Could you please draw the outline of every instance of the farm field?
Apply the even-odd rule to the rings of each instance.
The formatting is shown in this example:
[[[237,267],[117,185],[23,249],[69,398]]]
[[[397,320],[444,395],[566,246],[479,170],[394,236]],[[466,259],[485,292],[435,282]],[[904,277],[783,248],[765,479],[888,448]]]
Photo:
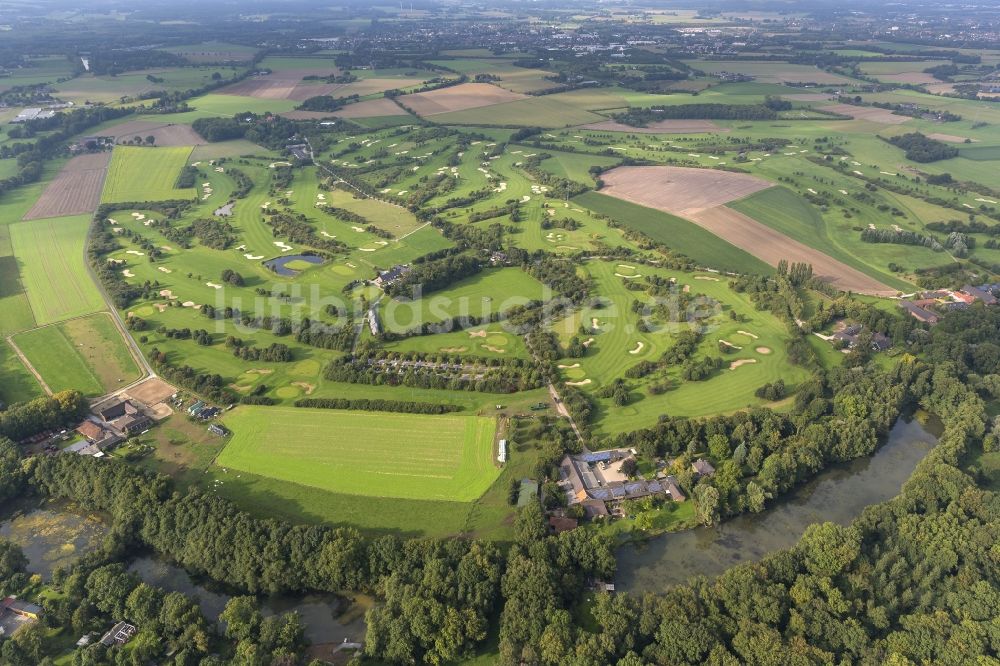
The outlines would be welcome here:
[[[36,379],[25,367],[7,341],[4,339],[0,341],[0,382],[0,401],[8,405],[14,403],[33,399],[44,394]]]
[[[98,205],[111,156],[109,152],[73,157],[64,165],[55,179],[50,182],[35,204],[23,217],[27,220],[75,215],[94,212]]]
[[[225,424],[234,434],[216,461],[217,467],[246,471],[329,491],[365,496],[471,502],[482,495],[500,473],[494,462],[493,440],[496,427],[495,420],[481,417],[448,415],[436,416],[353,411],[242,407],[225,417]]]
[[[84,263],[84,245],[91,216],[82,215],[17,222],[9,226],[10,240],[21,282],[36,325],[42,325],[104,309],[104,302]]]
[[[193,199],[196,194],[194,188],[182,189],[175,188],[174,184],[182,168],[186,165],[191,151],[191,147],[143,147],[115,146],[101,199],[101,203],[113,203],[137,201],[159,201],[177,199]]]
[[[98,313],[87,317],[73,319],[18,334],[13,337],[15,343],[53,392],[75,388],[90,397],[104,395],[139,378],[141,373],[108,313]]]

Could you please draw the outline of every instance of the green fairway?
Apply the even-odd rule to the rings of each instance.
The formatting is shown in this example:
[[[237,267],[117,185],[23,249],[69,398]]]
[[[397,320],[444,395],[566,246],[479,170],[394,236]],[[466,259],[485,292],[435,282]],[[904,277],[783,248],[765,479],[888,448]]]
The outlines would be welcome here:
[[[102,196],[102,203],[157,201],[177,199],[193,199],[196,191],[192,188],[178,189],[174,185],[182,167],[186,165],[191,151],[191,147],[149,147],[115,146]]]
[[[481,496],[500,473],[494,463],[493,440],[496,427],[495,419],[470,416],[435,416],[373,412],[283,408],[242,407],[226,417],[225,424],[233,433],[233,438],[216,460],[217,467],[236,469],[334,492],[367,496],[471,502]]]
[[[104,395],[139,378],[140,371],[108,313],[99,313],[94,315],[75,319],[18,334],[12,338],[52,391],[75,389],[89,396]]]
[[[628,227],[640,232],[680,253],[685,255],[703,266],[744,273],[770,274],[774,270],[765,263],[695,224],[673,215],[627,202],[595,192],[587,192],[572,201],[599,214],[608,216]]]
[[[103,299],[86,270],[84,246],[89,224],[89,215],[16,222],[10,226],[10,239],[23,287],[36,323],[42,325],[101,310],[104,306]]]

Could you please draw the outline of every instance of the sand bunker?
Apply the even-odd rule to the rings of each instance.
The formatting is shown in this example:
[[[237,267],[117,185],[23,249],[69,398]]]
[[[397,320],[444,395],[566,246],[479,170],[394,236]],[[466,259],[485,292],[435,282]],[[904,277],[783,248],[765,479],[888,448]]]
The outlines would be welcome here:
[[[254,255],[251,253],[247,253],[243,255],[245,256],[244,257],[249,260],[260,260],[264,258],[262,255]]]
[[[557,367],[560,369],[569,369],[578,368],[580,367],[580,363],[575,363],[571,365],[561,364],[560,363]]]
[[[742,347],[736,345],[726,340],[720,338],[719,343],[724,345],[725,346],[735,350],[742,350]]]
[[[582,343],[582,345],[586,348],[590,346],[594,341],[594,337],[592,337]]]
[[[469,331],[469,335],[474,338],[478,337],[485,338],[488,336],[488,332],[485,330],[480,330],[478,331]]]
[[[742,330],[738,330],[737,333],[755,339],[755,340],[759,338],[759,336],[750,332],[749,332]]]
[[[308,395],[312,394],[316,387],[314,385],[304,382],[293,382],[291,386],[296,386],[302,388],[305,392]]]
[[[589,378],[578,381],[567,381],[564,383],[568,386],[582,386],[592,384],[592,380]]]
[[[698,280],[713,281],[718,282],[719,278],[707,276],[695,276],[694,280],[695,279]]]
[[[628,279],[633,279],[640,278],[641,274],[636,273],[631,275],[619,273],[620,272],[615,272],[614,275],[621,278]]]
[[[485,349],[495,353],[505,353],[506,351],[505,349],[496,347],[489,345],[481,345]]]
[[[173,294],[172,290],[166,289],[159,291],[161,297],[167,298],[172,300],[178,297]]]
[[[643,349],[645,345],[643,341],[636,341],[636,347],[627,353],[634,355],[640,353]]]
[[[208,286],[217,290],[222,288],[222,285],[217,284],[212,282],[205,282],[206,286]]]
[[[122,271],[122,275],[128,278],[135,277],[134,273],[133,273],[128,269],[126,269]]]
[[[196,307],[196,304],[192,301],[186,301],[182,303],[183,308],[184,307],[192,308]]]
[[[439,352],[440,351],[446,353],[459,353],[467,351],[468,348],[464,346],[459,346],[457,347],[450,347],[440,348]]]
[[[127,254],[138,256],[145,256],[145,253],[143,252],[138,251],[134,250],[127,250],[126,253]]]
[[[757,359],[742,359],[731,362],[729,368],[730,370],[734,370],[739,367],[746,364],[752,364],[757,363]]]
[[[161,266],[157,268],[159,271],[164,273],[168,273],[168,274],[172,272],[172,270],[166,267]]]
[[[755,347],[755,351],[760,354],[765,355],[770,354],[772,350],[770,348],[762,346]]]

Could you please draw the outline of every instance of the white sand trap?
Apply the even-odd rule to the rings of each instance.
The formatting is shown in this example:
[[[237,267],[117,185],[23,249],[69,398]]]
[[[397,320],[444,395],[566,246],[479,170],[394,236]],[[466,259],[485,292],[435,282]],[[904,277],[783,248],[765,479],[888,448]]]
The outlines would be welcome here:
[[[358,247],[359,251],[366,252],[373,252],[377,250],[377,248],[359,248]]]
[[[114,233],[118,234],[123,232],[123,228],[121,227],[112,227],[111,229],[113,233]]]
[[[173,248],[169,246],[161,246],[160,249],[165,251],[169,252],[173,251]]]
[[[896,176],[897,174],[892,172],[882,171],[880,171],[880,174],[892,176]]]
[[[529,195],[523,195],[521,199],[522,204],[531,200],[531,196]]]
[[[734,370],[743,365],[748,364],[752,364],[757,363],[757,359],[740,359],[730,363],[729,369]]]
[[[852,172],[856,175],[862,176],[865,175],[861,172],[857,170],[855,170]]]
[[[320,234],[328,238],[336,238],[336,236],[334,235],[332,235],[325,231],[320,231]]]
[[[121,274],[128,278],[135,277],[134,273],[132,273],[129,269],[124,269]]]
[[[634,355],[640,353],[643,349],[645,345],[643,341],[636,341],[636,347],[627,353]]]
[[[475,338],[484,338],[488,336],[488,332],[485,330],[481,330],[477,331],[469,331],[469,336]]]
[[[759,336],[750,332],[745,331],[741,330],[738,330],[737,333],[754,339],[758,339],[760,337]]]
[[[204,188],[208,188],[211,187],[211,183],[210,182],[206,182],[202,184],[203,189]]]
[[[354,226],[350,227],[356,232],[363,232],[366,230],[362,227]]]
[[[707,276],[695,276],[694,280],[695,279],[698,280],[713,281],[718,282],[719,278]]]
[[[379,191],[382,194],[386,194],[390,192],[391,190],[391,188],[385,188]]]
[[[172,272],[172,269],[170,269],[166,267],[161,266],[157,269],[161,272],[168,274]]]
[[[186,301],[182,303],[182,306],[185,307],[192,308],[197,307],[195,303],[192,301]]]
[[[218,290],[222,288],[222,285],[217,284],[212,282],[206,282],[205,285]]]
[[[199,166],[201,163],[200,161],[196,161],[191,163],[190,166],[195,167]]]
[[[129,254],[137,256],[145,256],[145,253],[143,252],[138,251],[134,250],[127,250],[125,254]]]
[[[281,241],[276,241],[272,243],[284,252],[290,251],[294,248]]]
[[[759,346],[755,348],[756,352],[763,355],[766,355],[771,353],[771,349],[767,347],[761,346]]]
[[[119,223],[113,218],[107,218],[107,222],[108,222],[113,225],[117,225]]]
[[[616,268],[624,270],[634,271],[635,270],[635,266],[628,265],[622,264],[617,264]]]
[[[243,245],[241,245],[236,248],[237,251],[242,251],[247,249],[245,244]]]
[[[737,350],[742,350],[742,347],[736,345],[726,340],[720,338],[719,343],[720,343],[732,349]]]
[[[172,300],[178,298],[173,294],[172,290],[164,289],[159,292],[159,295]]]
[[[348,268],[349,267],[353,269],[358,267],[354,264],[349,262],[345,262],[345,264]]]
[[[216,166],[215,171],[219,173],[224,173],[225,171],[223,167],[217,167]]]
[[[582,343],[582,345],[586,348],[590,346],[594,341],[594,337],[592,337]]]
[[[637,273],[633,274],[623,274],[615,271],[614,275],[621,278],[629,279],[633,279],[640,278],[642,275]]]
[[[565,382],[566,385],[571,386],[583,386],[591,384],[592,380],[589,378],[579,381],[569,381]]]
[[[131,215],[134,218],[138,217],[142,214],[137,212],[132,212]]]
[[[600,325],[598,318],[592,318],[591,321],[591,328],[596,330],[599,329],[599,325]]]
[[[580,363],[575,363],[571,365],[561,364],[560,363],[557,367],[560,369],[572,369],[580,367]]]
[[[690,285],[684,284],[682,290],[685,293],[689,293],[691,288]]]
[[[146,219],[146,216],[143,214],[137,214],[135,218],[136,220],[141,221]]]
[[[168,305],[163,303],[155,303],[154,306],[160,313],[162,313],[167,309]]]
[[[245,256],[244,257],[249,260],[255,260],[253,261],[259,260],[265,258],[261,255],[255,255],[251,253],[247,253],[243,255]]]
[[[848,195],[848,193],[846,190],[840,189],[842,190],[838,190],[840,194],[844,195]]]
[[[397,193],[397,196],[402,196],[406,194],[407,194],[408,190],[402,190]]]
[[[385,240],[381,241],[376,241],[376,244],[384,247],[385,246],[389,245],[388,241],[383,241]]]

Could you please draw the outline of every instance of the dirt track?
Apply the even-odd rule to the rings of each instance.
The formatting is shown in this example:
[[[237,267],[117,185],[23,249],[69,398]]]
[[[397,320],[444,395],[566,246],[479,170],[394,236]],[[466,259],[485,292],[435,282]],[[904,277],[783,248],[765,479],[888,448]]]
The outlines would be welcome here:
[[[98,205],[111,155],[110,151],[73,157],[47,186],[40,197],[22,219],[27,220],[56,217],[94,212]]]
[[[686,134],[731,132],[729,128],[720,127],[710,120],[696,120],[666,119],[649,124],[645,127],[633,127],[613,121],[606,121],[582,125],[577,129],[583,129],[601,131],[626,132],[640,134]]]
[[[476,108],[524,99],[526,95],[509,91],[487,83],[465,83],[432,91],[412,94],[402,97],[400,101],[419,115],[433,115]]]
[[[719,237],[773,266],[783,259],[792,262],[806,262],[812,264],[814,273],[842,290],[877,295],[895,295],[897,291],[853,268],[797,241],[747,216],[723,205],[772,186],[771,182],[753,176],[716,170],[678,167],[619,167],[601,175],[606,185],[600,192],[637,204],[685,217]]]

